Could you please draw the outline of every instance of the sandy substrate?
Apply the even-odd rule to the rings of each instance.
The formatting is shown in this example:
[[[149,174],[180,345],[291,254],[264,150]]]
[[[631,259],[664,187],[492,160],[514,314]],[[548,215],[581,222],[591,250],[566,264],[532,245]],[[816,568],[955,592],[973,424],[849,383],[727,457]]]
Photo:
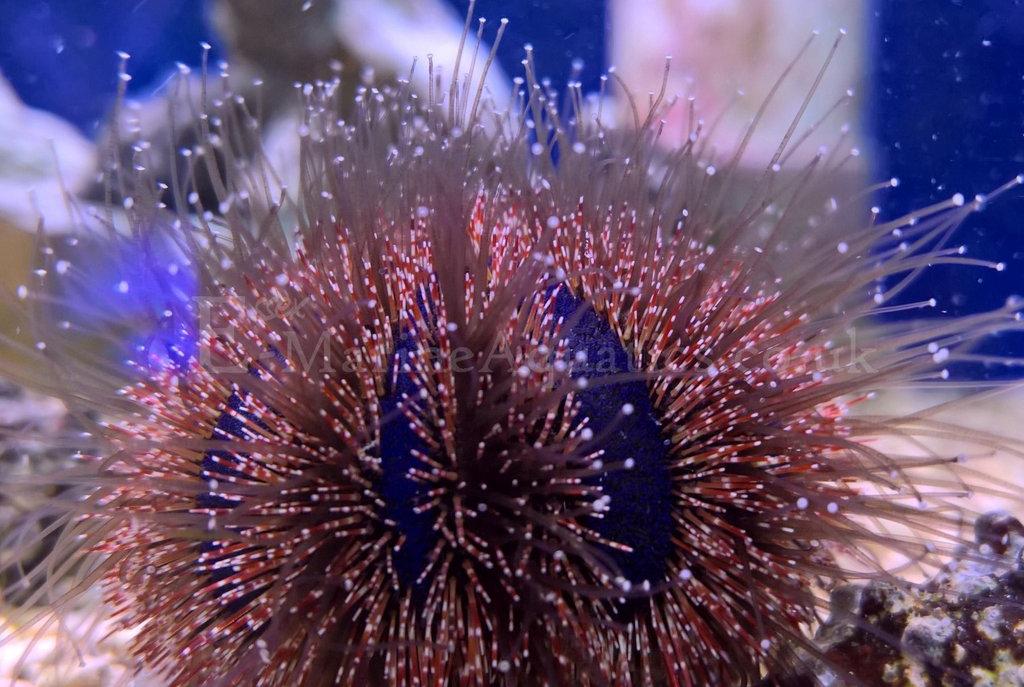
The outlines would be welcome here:
[[[8,609],[0,612],[0,626],[5,626],[5,639],[0,642],[0,685],[19,687],[160,687],[163,682],[140,670],[127,648],[132,633],[116,629],[99,613],[83,610],[70,613],[60,622],[56,620],[39,625],[31,624],[32,615]]]

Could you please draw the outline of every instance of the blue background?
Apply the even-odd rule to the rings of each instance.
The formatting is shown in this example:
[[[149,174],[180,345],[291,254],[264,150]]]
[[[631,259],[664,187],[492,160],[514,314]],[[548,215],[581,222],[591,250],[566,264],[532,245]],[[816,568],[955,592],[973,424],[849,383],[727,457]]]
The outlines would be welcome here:
[[[1024,170],[1024,3],[1020,0],[879,0],[872,8],[873,48],[867,120],[880,152],[875,171],[878,178],[899,177],[902,185],[883,196],[885,212],[892,215],[962,192],[968,197],[991,190]],[[58,113],[92,135],[109,107],[116,85],[116,50],[132,53],[133,92],[140,94],[154,91],[175,61],[196,62],[200,40],[215,40],[204,21],[202,0],[0,0],[0,68],[28,103]],[[585,60],[584,87],[593,91],[606,61],[605,3],[599,0],[478,0],[477,13],[494,19],[505,15],[512,21],[498,55],[508,73],[518,73],[524,42],[535,44],[538,72],[564,84],[573,58]],[[943,313],[960,314],[997,307],[1011,295],[1024,294],[1024,192],[1018,190],[969,220],[955,237],[972,255],[1008,263],[1005,272],[939,268],[930,271],[905,295],[909,301],[936,297]],[[1024,337],[1007,335],[985,346],[989,352],[1024,354]],[[450,0],[463,13],[469,0]],[[976,374],[1004,374],[994,370]]]

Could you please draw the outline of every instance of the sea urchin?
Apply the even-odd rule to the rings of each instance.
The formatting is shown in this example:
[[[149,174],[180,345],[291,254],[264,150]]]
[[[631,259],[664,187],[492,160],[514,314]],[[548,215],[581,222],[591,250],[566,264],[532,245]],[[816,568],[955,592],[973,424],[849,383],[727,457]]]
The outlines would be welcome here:
[[[829,586],[857,575],[885,576],[880,551],[915,558],[941,555],[957,543],[954,478],[914,478],[919,469],[953,464],[953,457],[888,455],[872,446],[872,437],[929,435],[941,431],[919,417],[860,417],[848,408],[881,387],[942,378],[943,364],[972,339],[1014,324],[1013,309],[925,326],[893,326],[860,344],[849,334],[875,312],[930,304],[893,305],[903,283],[931,263],[988,265],[944,246],[950,231],[973,207],[958,198],[836,239],[826,228],[833,217],[859,211],[861,194],[814,203],[846,157],[821,154],[800,170],[779,164],[800,138],[788,136],[757,182],[744,191],[734,180],[738,158],[716,162],[696,115],[680,147],[660,153],[657,107],[633,129],[614,129],[588,110],[575,84],[563,101],[535,81],[529,64],[517,94],[503,110],[467,76],[446,86],[435,72],[423,98],[406,83],[360,89],[350,117],[341,119],[336,80],[304,86],[299,185],[284,191],[252,135],[254,120],[226,80],[204,82],[195,146],[178,152],[186,173],[165,184],[148,171],[149,143],[134,140],[134,159],[112,169],[111,188],[123,201],[105,222],[118,254],[144,256],[115,283],[118,298],[139,298],[151,319],[134,333],[148,340],[125,368],[76,353],[70,331],[108,327],[101,307],[61,323],[39,349],[77,382],[66,401],[103,413],[92,440],[101,447],[68,478],[81,488],[59,556],[91,558],[118,620],[137,630],[133,652],[175,685],[712,685],[749,684],[816,656],[806,637]],[[41,284],[21,294],[68,292],[78,269],[43,254]],[[196,178],[216,190],[216,208],[205,205]],[[52,322],[52,307],[40,298],[39,322]],[[190,273],[194,293],[171,276]]]

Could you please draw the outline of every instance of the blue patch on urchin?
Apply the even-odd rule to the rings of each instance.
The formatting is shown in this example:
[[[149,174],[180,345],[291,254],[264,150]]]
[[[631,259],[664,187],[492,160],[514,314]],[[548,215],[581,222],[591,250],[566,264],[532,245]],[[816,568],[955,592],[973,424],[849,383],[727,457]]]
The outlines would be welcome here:
[[[559,286],[555,299],[555,313],[571,325],[564,335],[570,360],[583,353],[587,360],[572,363],[571,374],[574,379],[587,378],[587,387],[574,392],[580,406],[580,416],[588,418],[588,426],[593,432],[594,449],[603,449],[602,461],[607,465],[632,461],[633,468],[609,470],[597,480],[611,503],[602,518],[594,520],[593,529],[605,538],[630,547],[632,551],[608,550],[624,577],[632,583],[655,582],[664,578],[673,546],[672,492],[669,465],[669,440],[662,433],[658,415],[651,401],[648,386],[642,379],[610,382],[607,377],[634,372],[629,354],[604,317],[572,294],[566,286]],[[621,410],[628,403],[634,411],[626,416]]]
[[[561,285],[555,295],[554,312],[572,326],[564,333],[570,359],[585,353],[586,362],[573,362],[571,378],[588,377],[588,386],[575,392],[582,417],[586,417],[594,436],[588,450],[603,450],[602,460],[607,466],[632,463],[631,469],[609,467],[604,474],[595,479],[611,502],[608,510],[590,526],[604,538],[630,547],[631,551],[606,550],[624,577],[632,583],[655,582],[664,578],[673,547],[672,492],[669,465],[669,440],[664,436],[645,381],[601,379],[634,372],[630,356],[605,319]],[[381,401],[381,476],[377,484],[386,517],[395,523],[396,530],[405,536],[405,544],[393,555],[396,571],[402,584],[413,585],[420,576],[440,535],[433,529],[434,519],[430,513],[416,513],[416,506],[426,500],[430,486],[412,478],[408,471],[422,465],[412,452],[428,453],[429,446],[411,426],[401,409],[403,398],[416,399],[421,391],[415,380],[401,370],[402,363],[416,348],[415,334],[407,331],[399,338],[387,379],[388,389]],[[628,403],[634,410],[627,416],[622,410]]]
[[[385,505],[384,516],[393,521],[397,531],[406,537],[403,544],[392,556],[400,582],[406,585],[413,585],[426,567],[429,555],[436,543],[439,534],[433,529],[433,516],[429,513],[417,513],[415,508],[426,499],[429,486],[412,478],[409,474],[410,469],[423,466],[413,451],[426,455],[430,448],[410,425],[409,420],[402,411],[403,395],[410,399],[417,399],[420,389],[413,379],[401,370],[402,362],[417,348],[413,333],[405,333],[398,340],[393,360],[387,376],[387,390],[381,401],[380,453],[381,461],[381,475],[377,485],[378,492]]]
[[[247,439],[245,428],[246,422],[233,413],[238,413],[249,420],[264,426],[256,417],[247,411],[242,397],[233,391],[228,400],[229,409],[222,412],[212,433],[211,440]],[[230,452],[221,450],[213,450],[205,452],[201,466],[203,479],[211,479],[217,476],[246,477],[243,473],[231,466],[239,463],[238,457]],[[196,499],[198,508],[225,509],[233,509],[239,505],[239,501],[222,497],[212,492],[201,492]],[[212,569],[208,574],[210,582],[220,582],[232,576],[234,572],[231,566]],[[259,592],[252,592],[231,602],[227,607],[227,612],[233,612],[243,607],[252,599],[258,596]],[[202,541],[200,545],[200,553],[215,555],[221,549],[221,545],[212,541]],[[215,596],[220,597],[227,593],[237,585],[229,585],[216,590]]]
[[[247,439],[244,429],[247,423],[234,413],[240,414],[248,420],[262,425],[256,417],[248,413],[240,396],[233,391],[228,400],[228,409],[221,413],[210,438],[214,440]],[[205,453],[201,465],[203,479],[214,478],[218,475],[245,478],[244,474],[232,467],[238,463],[238,458],[230,452],[222,450],[210,450]],[[199,508],[233,508],[238,505],[236,501],[225,499],[208,492],[202,492],[197,499]]]

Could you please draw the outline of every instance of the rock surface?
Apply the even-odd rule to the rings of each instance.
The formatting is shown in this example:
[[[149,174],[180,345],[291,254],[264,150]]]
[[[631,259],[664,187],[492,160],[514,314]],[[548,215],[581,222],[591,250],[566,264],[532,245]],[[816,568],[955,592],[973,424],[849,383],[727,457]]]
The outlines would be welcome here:
[[[0,73],[0,224],[4,220],[21,228],[34,231],[40,216],[46,217],[48,231],[65,231],[71,226],[65,209],[63,186],[70,195],[78,192],[89,183],[96,171],[96,147],[73,126],[55,115],[25,106],[12,87]]]
[[[900,585],[879,582],[845,586],[832,593],[831,616],[818,632],[817,640],[831,663],[854,674],[865,685],[893,687],[1024,687],[1024,526],[1012,516],[999,512],[981,517],[976,526],[976,545],[968,548],[930,580],[920,585]],[[827,684],[832,676],[824,670],[816,677]]]

